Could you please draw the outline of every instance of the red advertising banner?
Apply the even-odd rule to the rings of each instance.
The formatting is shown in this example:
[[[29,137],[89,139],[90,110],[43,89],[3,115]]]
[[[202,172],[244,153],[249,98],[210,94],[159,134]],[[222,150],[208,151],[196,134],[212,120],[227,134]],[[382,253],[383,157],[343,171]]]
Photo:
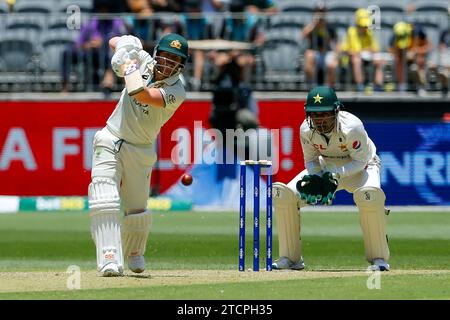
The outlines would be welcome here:
[[[115,102],[100,102],[96,101],[78,102],[66,102],[48,101],[42,102],[13,101],[0,103],[0,195],[86,195],[90,177],[93,136],[98,129],[102,128],[115,106]],[[192,160],[197,149],[202,148],[202,142],[198,140],[198,131],[209,127],[208,119],[211,107],[210,101],[190,101],[185,102],[182,106],[162,129],[158,145],[159,159],[159,168],[155,168],[152,175],[152,185],[159,183],[159,189],[162,193],[179,180],[180,177],[190,166],[172,163],[172,154],[177,142],[178,133],[189,133],[191,144]],[[288,101],[259,101],[259,117],[261,126],[269,129],[278,130],[278,138],[279,168],[273,180],[287,182],[303,169],[303,161],[299,139],[299,127],[304,118],[303,101],[290,100]]]

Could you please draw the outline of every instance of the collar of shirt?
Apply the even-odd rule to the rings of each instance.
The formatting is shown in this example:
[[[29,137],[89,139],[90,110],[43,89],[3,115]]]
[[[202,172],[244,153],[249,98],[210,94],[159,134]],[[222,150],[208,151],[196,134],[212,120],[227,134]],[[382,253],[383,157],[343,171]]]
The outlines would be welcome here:
[[[152,82],[153,80],[153,76],[152,78],[147,85],[157,86],[161,86],[161,85],[165,84],[170,86],[176,83],[179,79],[179,73],[168,78],[154,82]]]

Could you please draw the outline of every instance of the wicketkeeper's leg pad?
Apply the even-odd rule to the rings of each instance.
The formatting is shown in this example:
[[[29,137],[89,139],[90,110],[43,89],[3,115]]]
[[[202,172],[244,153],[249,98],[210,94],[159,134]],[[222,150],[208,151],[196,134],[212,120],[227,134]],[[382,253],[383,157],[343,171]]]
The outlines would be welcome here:
[[[295,263],[301,259],[300,221],[300,214],[298,200],[298,195],[284,183],[277,182],[273,184],[273,202],[279,241],[279,256],[288,258]]]
[[[380,188],[372,187],[360,187],[354,191],[353,195],[355,203],[359,207],[360,223],[362,229],[366,258],[370,263],[377,258],[381,258],[388,262],[390,255],[388,244],[385,210],[385,203],[386,197],[384,193]]]
[[[119,268],[123,268],[123,260],[120,225],[120,201],[117,184],[112,178],[94,177],[88,188],[89,212],[91,220],[91,233],[96,245],[97,255],[97,265],[99,270],[107,264],[112,262],[117,264]]]
[[[122,230],[123,248],[125,256],[129,256],[144,255],[146,248],[147,241],[150,230],[152,223],[152,216],[151,212],[147,210],[141,213],[133,214],[126,215],[123,221],[122,226]]]

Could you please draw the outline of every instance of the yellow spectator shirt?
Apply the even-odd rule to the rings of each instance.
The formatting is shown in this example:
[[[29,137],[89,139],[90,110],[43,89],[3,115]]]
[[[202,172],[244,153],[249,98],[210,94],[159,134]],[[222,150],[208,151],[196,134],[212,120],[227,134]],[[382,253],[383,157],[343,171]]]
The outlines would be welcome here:
[[[373,34],[371,30],[369,29],[363,34],[358,33],[358,28],[353,26],[348,28],[346,37],[341,46],[342,51],[346,51],[351,53],[356,52],[360,52],[364,50],[370,50],[375,52],[379,51],[379,47],[378,43]]]

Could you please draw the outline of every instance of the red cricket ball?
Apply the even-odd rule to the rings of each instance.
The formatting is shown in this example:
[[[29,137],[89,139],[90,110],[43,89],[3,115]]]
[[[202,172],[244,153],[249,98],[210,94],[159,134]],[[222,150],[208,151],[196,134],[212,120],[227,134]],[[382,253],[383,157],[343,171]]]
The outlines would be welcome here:
[[[188,186],[192,184],[193,180],[192,176],[189,174],[185,173],[185,175],[184,173],[181,179],[182,184],[186,186]]]

